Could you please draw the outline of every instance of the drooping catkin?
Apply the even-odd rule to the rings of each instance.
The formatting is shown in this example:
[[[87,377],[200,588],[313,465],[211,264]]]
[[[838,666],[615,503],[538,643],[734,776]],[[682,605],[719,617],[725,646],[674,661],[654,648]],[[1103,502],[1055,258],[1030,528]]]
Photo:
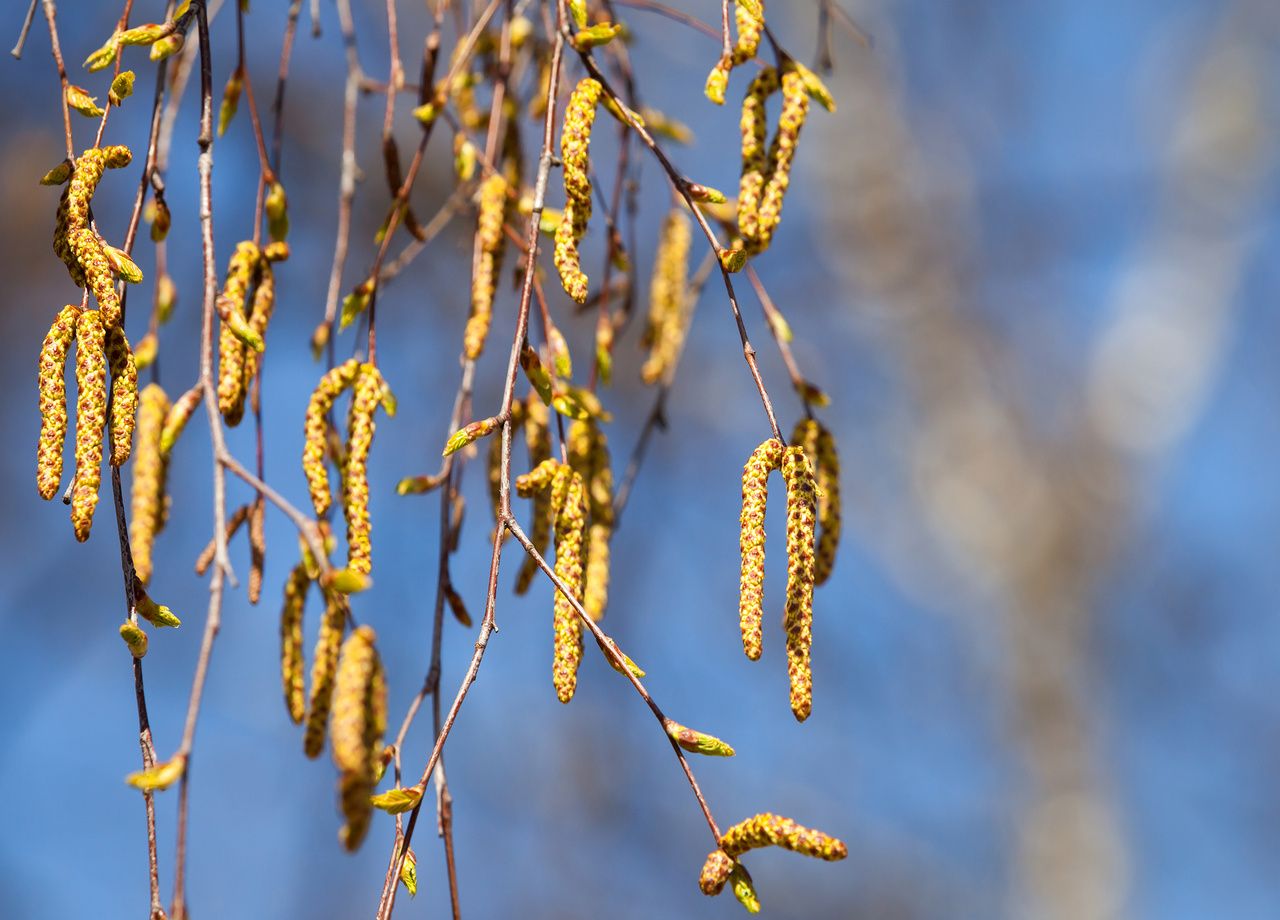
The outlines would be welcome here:
[[[311,396],[306,413],[304,427],[303,470],[308,482],[310,494],[317,517],[325,515],[332,502],[327,469],[325,463],[326,434],[328,426],[327,416],[338,396],[355,382],[360,366],[359,360],[353,358],[333,368],[323,376]]]
[[[747,240],[754,240],[759,232],[759,212],[769,166],[766,145],[768,126],[766,108],[767,100],[781,86],[776,68],[765,67],[750,83],[742,104],[740,120],[741,140],[741,172],[737,211],[739,233]]]
[[[144,584],[149,584],[153,569],[152,555],[155,537],[163,527],[163,515],[167,460],[161,451],[161,435],[165,418],[169,410],[169,400],[160,384],[151,383],[141,391],[137,424],[131,497],[130,544],[136,576]]]
[[[709,896],[717,895],[722,891],[732,872],[735,861],[721,849],[716,849],[710,853],[704,863],[699,880],[699,886],[702,892]]]
[[[828,579],[833,569],[841,532],[840,464],[834,438],[830,430],[815,419],[804,418],[796,424],[791,443],[803,447],[816,474],[818,536],[815,554],[814,585],[823,585]]]
[[[506,201],[507,183],[502,175],[495,173],[486,178],[480,187],[477,244],[479,249],[475,273],[472,281],[471,312],[464,333],[464,352],[467,358],[475,360],[482,353],[491,322],[497,276],[500,271],[503,251],[503,224]]]
[[[758,217],[759,223],[757,232],[750,236],[743,232],[750,250],[759,251],[767,248],[780,221],[784,197],[790,183],[790,173],[800,133],[809,110],[809,94],[803,77],[795,67],[787,67],[780,78],[783,103],[776,132],[769,151],[768,176],[760,201]]]
[[[764,24],[764,0],[735,0],[735,23],[737,30],[737,41],[729,54],[720,58],[708,76],[704,90],[708,99],[721,106],[724,102],[730,71],[754,58],[757,52]]]
[[[523,429],[531,468],[537,468],[551,457],[551,444],[548,409],[536,393],[531,392],[528,396],[525,405]],[[528,534],[531,542],[540,554],[544,554],[549,543],[553,524],[549,491],[537,490],[532,493],[532,515]],[[514,590],[518,596],[526,593],[538,571],[536,563],[526,554],[518,571]],[[523,496],[529,493],[517,492]]]
[[[847,846],[840,840],[817,830],[802,826],[790,819],[771,813],[762,813],[736,824],[723,833],[720,839],[721,848],[728,857],[735,859],[750,850],[770,846],[776,846],[809,856],[829,861],[837,861],[846,858],[848,854]]]
[[[186,425],[203,399],[204,393],[200,383],[187,390],[172,406],[165,417],[160,439],[160,451],[167,458]]]
[[[105,314],[103,318],[107,326],[119,325],[119,306],[115,296],[113,277],[97,237],[89,227],[90,204],[105,168],[120,168],[128,165],[132,156],[128,147],[117,145],[85,150],[76,161],[59,204],[54,237],[54,250],[66,266],[73,281],[82,288],[89,282]]]
[[[777,439],[768,439],[755,449],[744,466],[742,481],[742,508],[740,518],[740,541],[741,563],[740,586],[740,625],[744,650],[748,658],[756,661],[762,653],[762,616],[765,546],[765,515],[769,473],[781,466],[786,447]]]
[[[108,328],[106,336],[106,351],[112,379],[112,393],[110,423],[111,447],[110,462],[112,466],[122,466],[128,459],[132,449],[135,420],[138,404],[138,373],[133,353],[122,329],[116,325]]]
[[[563,218],[556,232],[554,258],[565,291],[578,303],[585,303],[588,291],[588,279],[581,269],[577,244],[585,235],[592,210],[591,188],[588,170],[590,137],[602,88],[600,83],[591,78],[583,78],[575,88],[566,107],[561,143],[566,204]]]
[[[687,278],[691,233],[689,221],[681,209],[673,209],[667,216],[662,226],[650,289],[650,310],[644,340],[651,350],[641,370],[641,377],[647,385],[664,379],[677,362],[688,327]]]
[[[247,394],[246,375],[247,353],[249,349],[260,351],[263,343],[260,335],[250,327],[246,313],[246,299],[261,260],[261,249],[251,241],[242,241],[231,256],[222,292],[216,300],[220,318],[218,388],[219,408],[228,425],[238,425],[242,418]]]
[[[303,640],[303,620],[306,598],[311,582],[306,565],[300,562],[291,572],[285,584],[280,624],[282,681],[286,708],[292,721],[297,725],[303,721],[306,707]]]
[[[63,460],[63,450],[68,420],[65,389],[65,366],[71,343],[75,337],[79,309],[73,305],[68,305],[61,310],[55,318],[44,340],[40,353],[38,369],[39,408],[42,421],[37,450],[37,491],[44,500],[51,500],[57,493],[60,484]]]
[[[812,703],[811,649],[815,561],[814,556],[816,517],[816,488],[814,476],[802,447],[787,447],[782,463],[782,473],[787,485],[787,528],[788,578],[784,622],[790,684],[790,703],[795,719],[803,722],[810,714]]]
[[[264,575],[266,545],[265,540],[265,498],[260,494],[250,508],[248,516],[250,556],[250,569],[247,581],[247,597],[251,605],[256,605],[260,601]]]
[[[105,331],[100,311],[84,311],[77,319],[76,379],[78,388],[75,449],[76,469],[72,493],[71,516],[76,539],[81,542],[87,540],[98,500],[103,454],[103,436],[106,419],[107,387],[107,363],[105,353]]]
[[[335,683],[331,727],[332,756],[341,774],[340,783],[342,808],[347,822],[339,837],[348,851],[357,850],[367,831],[373,811],[369,798],[374,788],[374,763],[381,748],[381,739],[385,726],[385,686],[375,645],[375,634],[370,626],[361,626],[350,635],[343,645]]]
[[[555,518],[555,571],[577,600],[581,601],[583,592],[582,550],[587,509],[581,475],[568,467],[560,466],[552,483],[552,501]],[[553,629],[554,634],[553,681],[559,701],[569,703],[576,689],[577,672],[583,653],[582,624],[572,604],[561,591],[556,590],[554,602]]]
[[[104,324],[109,327],[119,325],[121,320],[120,304],[115,285],[115,276],[110,262],[96,233],[88,228],[70,230],[67,235],[67,242],[100,309]]]
[[[330,710],[333,699],[335,678],[337,673],[339,654],[346,625],[347,611],[345,600],[339,595],[326,593],[326,607],[314,651],[311,678],[311,689],[304,730],[304,752],[308,758],[316,758],[323,751]]]
[[[275,284],[274,271],[269,263],[264,259],[260,264],[250,312],[247,321],[248,328],[257,336],[259,341],[265,342],[265,334],[274,309],[275,299]],[[258,373],[263,353],[250,347],[245,349],[243,387],[246,393]]]
[[[603,617],[608,598],[610,547],[613,525],[613,479],[606,435],[593,420],[577,420],[571,426],[568,439],[570,464],[582,475],[586,487],[589,521],[586,537],[583,605],[589,616],[597,621]]]
[[[344,512],[347,525],[348,569],[368,576],[371,571],[371,524],[369,510],[368,457],[375,431],[375,413],[381,400],[382,390],[381,375],[373,364],[362,364],[355,380],[348,421],[348,435],[343,483],[344,487]]]

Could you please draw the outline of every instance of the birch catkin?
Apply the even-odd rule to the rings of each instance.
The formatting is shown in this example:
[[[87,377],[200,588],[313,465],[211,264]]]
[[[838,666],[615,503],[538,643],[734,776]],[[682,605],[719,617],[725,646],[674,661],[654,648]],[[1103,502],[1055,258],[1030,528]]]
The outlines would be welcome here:
[[[709,896],[719,895],[728,880],[735,864],[735,860],[721,849],[716,849],[710,853],[704,863],[699,880],[699,886],[703,893]]]
[[[793,432],[792,443],[803,448],[816,475],[818,536],[815,556],[814,585],[821,585],[827,581],[833,569],[841,533],[840,466],[833,434],[816,419],[807,418],[799,420]]]
[[[495,173],[486,178],[480,187],[477,244],[479,249],[475,272],[472,282],[471,314],[464,331],[464,353],[468,359],[478,358],[483,350],[491,322],[493,303],[503,250],[503,224],[506,201],[507,184],[502,175]]]
[[[76,539],[81,542],[87,540],[98,500],[103,454],[103,435],[106,419],[107,391],[105,345],[105,331],[100,311],[84,311],[78,318],[76,328],[77,345],[76,376],[78,389],[75,451],[76,467],[71,506],[71,518]]]
[[[369,510],[369,490],[367,470],[368,457],[375,431],[374,415],[382,397],[382,377],[373,364],[362,364],[355,380],[349,414],[347,447],[343,481],[345,494],[344,511],[347,525],[348,569],[367,576],[371,571],[371,524]]]
[[[46,500],[52,499],[57,493],[60,484],[63,460],[63,450],[68,420],[65,387],[65,365],[71,343],[76,335],[78,308],[72,304],[62,309],[54,320],[44,340],[40,353],[38,369],[39,408],[42,421],[37,450],[37,493]]]
[[[310,399],[306,413],[304,427],[303,467],[316,515],[321,518],[329,509],[332,499],[325,460],[327,416],[338,396],[354,383],[360,367],[359,362],[353,358],[327,372],[321,379]]]
[[[816,516],[816,488],[813,474],[802,447],[787,447],[782,463],[782,473],[787,485],[787,529],[788,577],[784,624],[786,635],[791,710],[798,721],[804,721],[810,714],[812,703],[811,659],[814,576],[814,555]]]
[[[118,467],[126,463],[132,450],[135,419],[138,406],[138,373],[133,353],[122,329],[117,326],[111,326],[106,333],[106,351],[112,379],[112,394],[110,420],[111,450],[110,465]]]
[[[311,679],[311,691],[304,729],[304,752],[308,758],[317,758],[323,750],[328,720],[332,703],[339,656],[347,618],[347,610],[345,602],[339,595],[326,594],[327,605],[314,651]]]
[[[549,414],[547,407],[536,393],[530,393],[525,403],[523,430],[528,448],[531,467],[537,468],[551,458],[551,442],[548,424]],[[532,516],[529,532],[530,541],[540,554],[544,554],[549,544],[553,525],[549,492],[540,489],[532,492],[518,492],[521,496],[532,497]],[[514,590],[517,595],[524,595],[539,571],[532,557],[526,554],[518,571]]]
[[[372,812],[369,798],[374,788],[374,762],[379,751],[386,718],[385,686],[375,645],[375,635],[372,627],[362,626],[354,631],[343,645],[334,689],[331,734],[333,760],[340,772],[341,801],[346,823],[339,836],[347,850],[353,851],[358,848],[368,829]]]
[[[577,420],[571,426],[568,439],[570,464],[582,475],[586,487],[589,522],[586,535],[583,604],[588,616],[597,621],[603,617],[608,597],[610,547],[613,525],[613,480],[607,440],[603,432],[593,420]]]
[[[588,171],[590,137],[602,88],[600,83],[591,78],[583,78],[574,90],[566,107],[561,145],[566,203],[563,216],[555,235],[554,262],[559,272],[564,290],[578,303],[585,303],[588,292],[588,278],[581,270],[578,244],[585,235],[592,210],[591,189]]]
[[[687,284],[688,258],[691,241],[691,231],[688,219],[681,209],[673,209],[663,222],[650,289],[650,310],[644,340],[651,350],[641,370],[641,377],[647,385],[664,379],[677,362],[685,337],[688,323]]]
[[[261,249],[251,241],[241,241],[230,258],[223,290],[216,301],[220,318],[218,387],[219,408],[229,426],[238,425],[242,418],[247,391],[246,380],[247,350],[261,351],[263,346],[261,336],[250,327],[245,313],[245,302],[256,271],[261,261]]]
[[[756,661],[762,653],[762,616],[765,546],[765,515],[769,473],[780,467],[785,451],[784,445],[776,439],[769,439],[754,450],[744,467],[742,482],[742,508],[740,518],[740,544],[741,562],[740,585],[740,625],[745,655]]]
[[[802,826],[790,819],[771,813],[762,813],[732,826],[720,838],[721,849],[729,858],[735,859],[750,850],[770,846],[776,846],[809,856],[829,861],[837,861],[848,857],[847,846],[840,840],[817,830]]]
[[[780,88],[778,70],[766,66],[750,83],[742,104],[740,120],[741,140],[741,173],[737,209],[739,233],[748,241],[756,239],[759,233],[759,210],[766,181],[769,163],[766,151],[767,132],[768,128],[766,106],[769,97]]]
[[[299,563],[291,572],[285,586],[280,625],[281,645],[281,674],[286,708],[292,721],[297,725],[303,721],[306,708],[303,639],[303,619],[306,597],[311,581],[305,564]]]
[[[767,248],[780,221],[784,197],[790,183],[790,173],[800,133],[809,110],[809,95],[803,76],[792,66],[785,69],[780,80],[783,102],[776,134],[770,148],[768,165],[769,173],[759,205],[759,225],[756,233],[749,236],[744,232],[749,248],[758,251]]]
[[[582,549],[586,515],[582,477],[570,468],[561,465],[552,484],[552,502],[555,515],[555,572],[577,600],[581,601],[583,585]],[[553,624],[554,642],[553,682],[560,702],[569,703],[576,689],[577,672],[582,656],[582,624],[572,604],[560,590],[555,592]]]
[[[150,583],[153,567],[152,555],[155,537],[163,527],[167,460],[161,450],[161,437],[164,421],[169,410],[168,397],[158,383],[150,383],[141,393],[136,435],[137,441],[133,462],[133,478],[131,496],[130,543],[136,576],[144,584]]]

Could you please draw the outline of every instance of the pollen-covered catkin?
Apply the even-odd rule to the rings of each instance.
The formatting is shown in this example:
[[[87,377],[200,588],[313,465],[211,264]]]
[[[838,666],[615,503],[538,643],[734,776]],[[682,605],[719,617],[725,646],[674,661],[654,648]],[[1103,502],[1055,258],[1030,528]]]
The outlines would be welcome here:
[[[65,365],[70,346],[76,334],[76,323],[79,311],[73,304],[62,309],[54,320],[44,340],[40,353],[38,372],[39,408],[42,421],[37,453],[37,487],[39,495],[46,500],[52,499],[57,493],[61,478],[64,444],[68,420],[65,389]]]
[[[814,555],[816,520],[816,488],[814,476],[802,447],[787,447],[782,463],[782,471],[787,487],[787,528],[788,578],[784,622],[790,684],[790,703],[795,719],[803,722],[810,714],[812,703],[811,649],[815,560]]]
[[[323,750],[330,711],[332,703],[339,656],[347,618],[347,610],[345,602],[339,595],[326,594],[326,609],[314,651],[311,678],[311,690],[304,731],[304,752],[308,758],[318,757]]]
[[[343,645],[333,695],[331,734],[333,760],[341,773],[341,801],[346,823],[339,837],[347,849],[353,851],[359,847],[369,827],[372,809],[369,798],[374,788],[374,762],[379,751],[382,732],[385,727],[385,683],[377,679],[381,669],[375,645],[375,635],[372,627],[362,626],[354,631]]]
[[[160,452],[167,458],[186,425],[203,399],[204,394],[201,386],[197,384],[185,392],[170,408],[165,418],[160,440]]]
[[[486,178],[480,187],[477,237],[478,255],[475,274],[472,283],[471,315],[467,322],[464,334],[464,351],[468,359],[478,358],[483,350],[491,322],[497,276],[500,271],[503,249],[503,224],[506,201],[507,183],[502,175],[495,173]]]
[[[691,242],[691,231],[688,219],[680,209],[673,209],[663,222],[650,289],[650,310],[644,340],[651,350],[641,370],[641,377],[646,384],[652,384],[665,378],[677,362],[684,340],[688,324],[687,281],[688,259]]]
[[[246,315],[246,299],[261,260],[261,249],[251,241],[241,241],[230,258],[223,289],[216,302],[221,322],[219,337],[219,368],[218,387],[219,407],[228,425],[237,425],[242,419],[247,392],[246,379],[247,354],[249,350],[261,351],[263,342],[260,335],[252,329]]]
[[[274,271],[269,263],[264,259],[260,265],[250,313],[247,322],[248,327],[261,342],[265,342],[265,334],[273,312],[275,301],[275,284]],[[258,371],[262,357],[262,352],[249,347],[245,349],[244,374],[244,387],[246,394]]]
[[[589,520],[586,536],[583,605],[588,615],[596,622],[603,617],[608,598],[610,547],[613,525],[613,479],[607,438],[594,420],[577,420],[571,426],[568,439],[570,464],[583,476],[586,490]]]
[[[133,353],[122,329],[117,326],[111,326],[106,333],[106,351],[112,379],[112,399],[110,419],[111,450],[110,465],[119,467],[127,461],[132,450],[135,419],[138,406],[138,373]]]
[[[602,88],[600,83],[591,78],[583,78],[574,90],[567,105],[561,143],[566,205],[563,218],[556,232],[554,259],[565,291],[578,303],[585,303],[588,291],[588,279],[581,269],[577,244],[585,235],[592,210],[591,189],[588,170],[590,137]]]
[[[362,364],[355,381],[348,422],[348,437],[344,470],[344,512],[347,524],[348,568],[363,575],[369,575],[371,571],[371,524],[369,510],[369,488],[367,470],[368,457],[375,431],[374,416],[382,396],[382,377],[373,364]]]
[[[800,133],[809,110],[809,95],[803,77],[795,67],[789,67],[782,73],[781,82],[783,102],[778,125],[769,153],[768,176],[759,205],[757,232],[749,237],[744,231],[750,249],[761,251],[769,246],[774,232],[780,221],[784,197],[790,183],[790,173]]]
[[[551,456],[551,445],[548,408],[536,393],[531,392],[525,403],[523,428],[531,467],[536,468],[545,463]],[[516,491],[523,496],[532,496],[532,517],[528,533],[531,542],[540,554],[544,554],[549,543],[553,526],[550,493],[539,489],[531,493]],[[532,557],[526,554],[518,571],[514,590],[517,595],[525,594],[539,570]]]
[[[98,500],[103,454],[103,436],[106,419],[107,387],[107,368],[103,319],[99,311],[84,311],[77,319],[76,379],[78,388],[75,449],[76,469],[72,492],[71,517],[76,538],[80,542],[87,540]]]
[[[552,503],[555,516],[555,572],[578,601],[582,600],[583,578],[582,553],[586,514],[586,506],[582,477],[568,466],[560,466],[552,483]],[[558,589],[555,594],[553,624],[554,639],[553,680],[558,699],[563,703],[569,703],[576,689],[577,673],[583,652],[582,624],[571,602]]]
[[[788,818],[769,813],[762,813],[739,823],[728,829],[720,838],[721,849],[733,860],[750,850],[770,846],[776,846],[802,854],[829,861],[837,861],[848,857],[847,846],[840,840],[817,830],[805,827]]]
[[[115,275],[111,264],[96,233],[88,228],[70,230],[67,235],[67,243],[82,271],[83,275],[99,306],[104,324],[108,327],[119,325],[121,320],[120,304],[115,285]]]
[[[141,391],[136,436],[137,441],[133,462],[133,477],[131,497],[130,544],[136,576],[144,584],[150,583],[153,567],[152,554],[155,538],[164,523],[163,514],[167,459],[161,452],[160,441],[164,421],[169,409],[169,400],[159,384],[151,383]]]
[[[740,518],[740,541],[741,563],[740,586],[740,622],[744,651],[748,658],[756,661],[762,653],[762,616],[765,544],[765,515],[769,474],[780,467],[785,451],[784,445],[776,439],[768,439],[755,449],[744,466],[742,481],[742,508]]]
[[[306,704],[305,689],[303,639],[303,619],[306,597],[311,581],[305,564],[299,563],[291,572],[286,582],[280,624],[282,682],[287,711],[294,724],[300,724],[304,718]]]
[[[750,60],[756,56],[764,24],[764,0],[735,0],[735,22],[738,37],[733,52],[733,65],[738,66]]]
[[[265,540],[265,498],[260,494],[252,505],[248,514],[250,555],[251,565],[247,581],[247,597],[251,605],[256,605],[260,601],[264,575],[266,545]]]
[[[338,396],[354,383],[360,367],[359,361],[354,358],[333,368],[323,376],[311,396],[306,413],[304,427],[304,444],[302,462],[316,516],[321,517],[328,511],[332,500],[325,460],[326,436],[328,425],[327,416]]]
[[[741,140],[741,173],[737,209],[739,233],[748,241],[756,238],[759,233],[759,212],[769,166],[766,150],[767,124],[766,104],[769,97],[779,89],[780,82],[777,70],[766,66],[750,83],[742,104],[740,120]]]
[[[815,585],[824,585],[832,572],[841,534],[840,466],[834,438],[830,430],[815,419],[806,418],[797,422],[791,443],[803,447],[815,472],[818,496],[817,503],[818,536],[815,554]]]
[[[736,861],[720,848],[711,852],[704,863],[699,880],[699,886],[702,892],[709,896],[719,895],[730,876]]]

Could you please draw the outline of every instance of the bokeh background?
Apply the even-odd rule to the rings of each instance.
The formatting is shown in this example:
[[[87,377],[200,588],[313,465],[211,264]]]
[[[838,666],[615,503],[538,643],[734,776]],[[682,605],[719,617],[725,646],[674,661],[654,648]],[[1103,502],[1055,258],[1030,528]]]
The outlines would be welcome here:
[[[648,686],[670,715],[732,741],[737,757],[693,764],[722,825],[771,809],[845,838],[851,856],[833,866],[770,850],[748,860],[768,916],[911,918],[1267,918],[1280,905],[1280,543],[1280,198],[1280,7],[1270,0],[995,2],[841,0],[871,44],[832,18],[834,116],[815,110],[804,131],[781,234],[758,268],[795,331],[798,361],[833,398],[824,416],[843,452],[846,535],[835,577],[817,594],[814,716],[801,727],[789,716],[780,629],[769,629],[761,663],[740,655],[736,626],[738,481],[743,460],[766,432],[722,294],[709,285],[669,405],[670,430],[655,440],[614,543],[614,587],[606,627],[649,672]],[[63,154],[56,79],[39,16],[24,58],[1,62],[3,331],[4,494],[0,767],[0,916],[140,918],[148,903],[142,801],[122,778],[139,765],[131,667],[115,631],[123,607],[108,495],[88,545],[73,542],[62,506],[34,495],[35,353],[53,312],[75,294],[48,246],[58,192],[35,183]],[[738,904],[697,892],[707,830],[647,709],[589,648],[576,700],[563,708],[550,690],[550,590],[513,597],[514,548],[502,567],[497,633],[447,749],[463,910],[471,917],[737,917]],[[267,587],[260,610],[230,592],[199,728],[191,789],[190,908],[199,919],[371,916],[393,832],[383,817],[357,856],[340,851],[333,766],[306,760],[279,698],[277,621],[280,587],[297,554],[289,522],[269,513]],[[357,616],[379,630],[396,723],[427,669],[438,500],[394,495],[399,477],[434,470],[450,410],[468,287],[469,234],[462,219],[379,297],[380,357],[402,412],[380,424],[371,463],[377,585],[356,601]],[[268,480],[305,507],[299,459],[303,405],[319,374],[306,342],[322,312],[336,220],[343,59],[334,6],[325,0],[319,39],[300,33],[288,92],[284,164],[293,224],[264,378]],[[211,454],[199,415],[174,453],[171,524],[158,543],[154,592],[184,617],[183,629],[153,636],[144,671],[159,754],[177,746],[208,594],[190,566],[211,530]],[[725,189],[737,185],[737,115],[700,94],[717,42],[650,12],[622,7],[643,100],[694,127],[697,142],[673,153],[691,177]],[[162,335],[161,380],[174,394],[195,380],[200,260],[195,202],[195,94],[189,86],[167,177],[179,311]],[[256,161],[244,111],[214,150],[219,265],[250,229]],[[360,184],[346,287],[367,271],[386,198],[378,153],[381,100],[361,104]],[[652,399],[637,382],[639,324],[621,341],[611,407],[615,466],[621,468]],[[454,576],[474,610],[481,607],[489,539],[482,469],[473,463],[465,478],[470,517]],[[58,20],[74,79],[105,96],[105,81],[77,66],[110,33],[118,5],[67,2]],[[247,48],[261,105],[271,94],[286,3],[259,1],[251,14]],[[442,851],[426,814],[415,841],[422,889],[396,916],[446,916]],[[504,288],[492,342],[478,369],[477,411],[497,404],[516,299]],[[785,429],[800,412],[748,286],[742,304]],[[786,48],[812,59],[819,2],[771,3],[769,20]],[[668,194],[660,172],[644,165],[637,258],[644,285]],[[107,140],[142,147],[154,71],[138,52],[139,94],[110,119]],[[109,239],[124,234],[138,163],[104,180],[94,210]],[[358,55],[371,76],[387,72],[383,4],[356,0]],[[452,187],[447,132],[438,131],[414,202],[429,215]],[[474,632],[446,622],[443,688],[451,696],[471,651]],[[770,510],[768,606],[777,611],[786,573],[778,502]],[[401,3],[401,46],[411,73],[426,29],[423,4]],[[158,796],[162,892],[172,886],[174,793]],[[217,87],[234,67],[234,22],[225,11],[213,23]],[[592,330],[557,293],[551,305],[584,362]],[[140,336],[150,292],[151,245],[136,250],[149,282],[131,298],[130,336]],[[429,748],[429,719],[419,719],[404,754],[415,775]],[[8,3],[0,30],[15,37],[26,4]],[[396,131],[405,150],[418,135],[403,103]],[[161,19],[157,0],[139,0],[134,21]],[[715,22],[717,2],[675,4]],[[593,151],[608,159],[617,147],[611,124]],[[251,458],[252,434],[242,425],[230,445]]]

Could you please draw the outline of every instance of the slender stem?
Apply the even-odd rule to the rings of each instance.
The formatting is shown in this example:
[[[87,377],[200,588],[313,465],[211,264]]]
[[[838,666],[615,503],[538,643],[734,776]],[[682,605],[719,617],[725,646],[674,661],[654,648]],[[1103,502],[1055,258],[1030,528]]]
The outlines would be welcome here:
[[[31,0],[24,18],[17,41],[9,53],[16,59],[20,59],[27,38],[32,25],[38,0]]]
[[[66,150],[68,159],[74,160],[75,156],[70,110],[67,98],[68,79],[59,41],[56,23],[56,6],[53,0],[42,0],[42,8],[48,24],[52,52],[58,72],[60,84],[60,101],[64,124]]]

